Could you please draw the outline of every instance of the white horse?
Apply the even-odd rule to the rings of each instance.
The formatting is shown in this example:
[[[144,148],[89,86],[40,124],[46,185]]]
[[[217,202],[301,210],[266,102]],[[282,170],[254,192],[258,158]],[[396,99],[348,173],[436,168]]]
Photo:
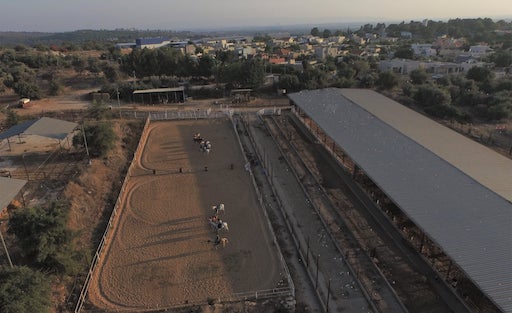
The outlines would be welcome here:
[[[229,228],[227,222],[224,222],[215,216],[212,217],[208,218],[208,221],[211,227],[218,232],[221,230],[224,230],[229,231]]]
[[[222,203],[219,204],[214,206],[212,206],[212,210],[215,212],[215,216],[219,216],[218,215],[225,212],[224,204]]]
[[[204,140],[200,142],[200,150],[208,154],[209,154],[210,151],[212,146],[209,140],[204,141]]]
[[[229,231],[228,224],[227,222],[222,222],[220,219],[219,222],[217,225],[217,227],[218,231],[222,230]]]

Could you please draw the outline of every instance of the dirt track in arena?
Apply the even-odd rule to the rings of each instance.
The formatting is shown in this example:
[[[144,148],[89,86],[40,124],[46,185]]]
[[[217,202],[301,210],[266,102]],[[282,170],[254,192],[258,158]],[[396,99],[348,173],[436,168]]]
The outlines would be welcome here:
[[[263,212],[258,203],[249,172],[244,170],[244,160],[231,125],[227,119],[155,122],[150,125],[148,138],[141,157],[128,182],[118,223],[93,278],[89,291],[89,302],[99,309],[126,310],[143,309],[156,309],[225,297],[235,293],[272,289],[280,286],[284,279],[282,266]],[[225,204],[225,213],[221,218],[229,224],[229,232],[222,232],[220,236],[229,238],[227,246],[216,249],[211,241],[215,238],[215,233],[207,223],[207,217],[213,214],[211,206],[221,202]],[[196,131],[212,142],[212,151],[207,155],[200,151],[192,136]]]

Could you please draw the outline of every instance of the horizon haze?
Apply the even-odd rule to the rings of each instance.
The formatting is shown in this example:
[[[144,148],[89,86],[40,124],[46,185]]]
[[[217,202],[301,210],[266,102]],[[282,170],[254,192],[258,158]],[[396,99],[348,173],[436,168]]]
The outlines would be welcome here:
[[[152,0],[140,1],[126,0],[122,2],[109,0],[93,0],[85,2],[78,2],[59,0],[18,0],[4,3],[0,12],[0,31],[53,32],[64,32],[85,29],[140,29],[183,30],[211,30],[231,28],[270,27],[291,25],[345,23],[375,23],[380,22],[389,23],[414,20],[419,21],[426,19],[435,20],[446,20],[454,18],[476,18],[509,19],[512,15],[512,7],[509,0],[489,0],[484,2],[476,0],[454,1],[432,0],[428,2],[417,2],[402,0],[361,0],[356,3],[336,0],[302,1],[282,0],[278,2],[267,0],[250,2],[231,0],[198,0],[192,1],[178,0],[174,1]]]

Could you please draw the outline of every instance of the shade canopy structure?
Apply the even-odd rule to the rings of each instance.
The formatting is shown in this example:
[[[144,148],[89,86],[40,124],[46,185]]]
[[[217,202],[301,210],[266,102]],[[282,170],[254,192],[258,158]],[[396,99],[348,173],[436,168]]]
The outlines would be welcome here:
[[[175,103],[184,102],[186,99],[185,92],[185,88],[182,86],[178,87],[170,88],[159,88],[151,89],[137,90],[133,91],[133,96],[141,99],[142,103],[148,102],[150,104],[158,104]]]
[[[27,121],[9,128],[8,130],[0,134],[0,140],[7,139],[14,136],[25,135],[34,135],[62,140],[66,138],[73,130],[77,128],[78,124],[73,122],[70,122],[52,118],[44,117],[40,117],[42,118]]]
[[[504,312],[512,312],[512,204],[503,189],[512,179],[491,184],[485,170],[509,173],[512,169],[512,161],[508,160],[475,142],[465,139],[451,130],[412,111],[405,112],[401,105],[373,91],[329,88],[321,90],[304,91],[287,95],[293,104],[315,122],[401,210],[418,227],[450,257],[473,283]],[[484,157],[478,153],[467,155],[464,151],[485,151]],[[465,164],[479,168],[473,171]]]
[[[23,187],[27,182],[26,180],[14,179],[12,178],[0,177],[0,210],[8,206],[10,202],[14,199]]]

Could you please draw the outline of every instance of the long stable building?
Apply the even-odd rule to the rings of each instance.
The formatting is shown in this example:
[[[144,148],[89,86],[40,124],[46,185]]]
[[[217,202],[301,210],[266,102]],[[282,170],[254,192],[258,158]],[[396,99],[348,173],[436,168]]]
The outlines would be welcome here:
[[[349,159],[349,169],[356,176],[362,173],[382,195],[381,208],[387,203],[397,209],[420,234],[419,238],[423,238],[418,250],[424,254],[422,247],[429,245],[441,250],[443,257],[449,259],[446,278],[456,269],[478,292],[502,312],[512,312],[512,160],[505,157],[394,101],[371,90],[330,88],[289,94],[289,98],[297,115],[339,160]]]

